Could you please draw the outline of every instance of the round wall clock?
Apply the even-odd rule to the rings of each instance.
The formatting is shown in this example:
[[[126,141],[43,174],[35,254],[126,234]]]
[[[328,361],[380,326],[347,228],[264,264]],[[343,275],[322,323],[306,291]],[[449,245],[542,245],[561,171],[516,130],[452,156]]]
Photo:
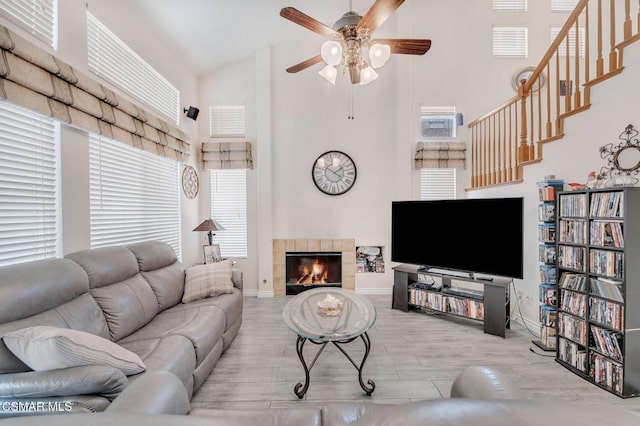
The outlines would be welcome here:
[[[357,176],[357,170],[354,162],[349,155],[339,151],[328,151],[319,156],[315,161],[312,168],[312,178],[317,188],[322,192],[329,195],[340,195],[345,193],[353,187]]]
[[[195,169],[191,166],[188,165],[184,167],[182,174],[182,188],[184,193],[186,197],[190,199],[194,199],[197,195],[199,190],[199,181],[197,173]]]

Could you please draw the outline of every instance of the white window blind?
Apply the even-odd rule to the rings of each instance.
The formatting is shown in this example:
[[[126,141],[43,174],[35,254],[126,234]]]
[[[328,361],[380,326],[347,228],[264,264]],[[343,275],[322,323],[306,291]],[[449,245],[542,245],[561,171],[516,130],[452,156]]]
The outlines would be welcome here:
[[[55,49],[57,48],[57,0],[0,0],[0,10],[1,14],[34,36]]]
[[[178,257],[181,258],[180,229],[179,163],[103,137],[91,134],[89,139],[90,149],[90,232],[91,248],[129,244],[152,240],[164,241],[173,247]]]
[[[178,89],[174,86],[130,48],[95,17],[87,11],[88,63],[90,71],[120,88],[127,94],[151,107],[177,124],[179,124],[180,113],[179,108],[180,94]]]
[[[569,45],[569,56],[575,56],[576,48],[576,33],[575,28],[571,28],[568,35]],[[578,33],[579,37],[579,49],[580,57],[585,57],[585,28],[580,28]],[[558,46],[558,54],[561,56],[566,56],[567,38]],[[550,30],[550,41],[553,42],[558,35],[560,31],[561,27],[552,27]]]
[[[245,138],[245,105],[240,106],[210,106],[210,137],[222,137],[227,138],[232,137]]]
[[[220,245],[222,257],[247,257],[247,251],[246,182],[246,169],[226,169],[224,170],[211,170],[211,217],[221,224],[225,229],[216,234],[213,242]]]
[[[512,12],[527,12],[527,0],[493,0],[493,10],[499,11]]]
[[[59,231],[59,148],[56,135],[56,124],[54,120],[0,100],[0,266],[60,256],[61,246]]]
[[[511,27],[493,26],[493,57],[519,57],[524,58],[528,57],[528,27]]]
[[[421,118],[420,117],[421,133],[422,138],[436,138],[440,139],[445,138],[454,138],[456,135],[456,106],[426,106],[422,105],[420,110]]]
[[[436,168],[423,168],[421,171],[421,183],[420,200],[431,200],[456,199],[456,169]]]
[[[551,8],[552,12],[564,12],[568,13],[574,10],[579,0],[551,0]]]

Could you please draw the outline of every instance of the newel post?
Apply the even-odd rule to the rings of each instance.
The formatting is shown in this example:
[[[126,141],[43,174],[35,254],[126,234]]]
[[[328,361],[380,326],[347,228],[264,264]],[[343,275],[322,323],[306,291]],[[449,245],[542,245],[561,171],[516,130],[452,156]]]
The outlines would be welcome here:
[[[520,113],[521,117],[520,136],[520,143],[518,149],[518,156],[517,160],[518,164],[525,162],[530,160],[530,152],[529,147],[527,143],[528,134],[527,129],[527,124],[526,103],[527,95],[525,92],[525,88],[526,80],[523,79],[519,82],[521,83],[518,90],[518,95],[521,101],[521,109]]]

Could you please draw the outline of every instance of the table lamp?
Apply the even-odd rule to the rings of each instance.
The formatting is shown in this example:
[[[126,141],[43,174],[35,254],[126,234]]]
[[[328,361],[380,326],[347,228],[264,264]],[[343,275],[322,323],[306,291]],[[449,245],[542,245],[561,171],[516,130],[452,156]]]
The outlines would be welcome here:
[[[225,229],[213,219],[210,218],[205,220],[192,231],[208,231],[208,235],[209,245],[212,245],[212,239],[215,231],[221,231]]]

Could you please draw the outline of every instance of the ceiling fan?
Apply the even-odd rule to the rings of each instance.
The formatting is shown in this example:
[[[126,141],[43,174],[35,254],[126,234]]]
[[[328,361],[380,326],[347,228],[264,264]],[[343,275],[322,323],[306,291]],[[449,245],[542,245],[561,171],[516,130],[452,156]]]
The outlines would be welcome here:
[[[328,38],[322,45],[321,54],[308,59],[288,68],[287,72],[296,73],[323,61],[328,64],[318,73],[334,85],[338,71],[336,66],[343,64],[343,74],[348,69],[352,84],[367,84],[376,79],[378,75],[375,69],[383,66],[392,54],[424,55],[431,47],[431,40],[423,39],[371,39],[372,34],[383,24],[405,0],[377,0],[363,17],[352,10],[346,13],[334,24],[332,28],[320,22],[292,7],[283,8],[280,12],[281,16],[301,26]]]

